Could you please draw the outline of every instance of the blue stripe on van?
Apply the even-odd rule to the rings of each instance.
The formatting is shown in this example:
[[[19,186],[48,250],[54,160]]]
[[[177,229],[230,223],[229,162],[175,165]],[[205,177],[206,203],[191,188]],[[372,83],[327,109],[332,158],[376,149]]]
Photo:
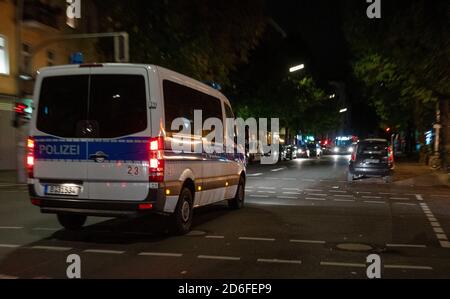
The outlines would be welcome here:
[[[108,156],[106,161],[148,161],[148,138],[144,137],[130,137],[118,139],[93,140],[81,141],[78,139],[69,139],[39,136],[35,138],[35,160],[66,160],[89,161],[91,156],[101,151]]]

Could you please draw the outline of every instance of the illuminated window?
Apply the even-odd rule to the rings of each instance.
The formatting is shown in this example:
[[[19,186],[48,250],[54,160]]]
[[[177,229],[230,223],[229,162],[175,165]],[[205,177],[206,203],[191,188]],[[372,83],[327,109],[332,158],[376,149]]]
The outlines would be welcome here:
[[[9,75],[9,61],[7,45],[7,41],[5,37],[4,36],[0,36],[0,74]]]

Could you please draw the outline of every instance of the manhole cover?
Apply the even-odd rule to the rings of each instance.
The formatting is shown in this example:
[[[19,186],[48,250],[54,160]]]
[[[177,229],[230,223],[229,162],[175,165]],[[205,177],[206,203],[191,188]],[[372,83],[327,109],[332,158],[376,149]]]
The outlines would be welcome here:
[[[206,232],[200,231],[192,231],[188,233],[187,236],[194,236],[192,237],[198,236],[202,236],[206,235]]]
[[[347,244],[341,244],[337,245],[337,248],[343,250],[350,251],[365,252],[373,250],[373,247],[369,245],[365,244],[349,243],[345,243]]]

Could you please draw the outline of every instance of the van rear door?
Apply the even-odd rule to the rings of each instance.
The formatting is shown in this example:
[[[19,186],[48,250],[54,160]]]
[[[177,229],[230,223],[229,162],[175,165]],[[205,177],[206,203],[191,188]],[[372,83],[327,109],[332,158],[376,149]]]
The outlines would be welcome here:
[[[143,67],[107,66],[91,69],[88,111],[89,121],[92,125],[90,138],[88,140],[88,164],[87,171],[90,199],[95,200],[124,201],[142,201],[146,199],[149,193],[149,140],[151,133],[150,111],[148,107],[149,91],[149,83],[147,69]]]
[[[67,70],[59,70],[48,72],[44,72],[38,80],[36,93],[38,109],[33,117],[33,125],[31,135],[34,139],[34,160],[33,175],[35,179],[34,184],[35,190],[38,196],[73,197],[85,199],[89,197],[88,187],[86,183],[87,177],[87,141],[83,136],[83,123],[87,118],[89,75],[89,70],[72,69],[69,76]]]

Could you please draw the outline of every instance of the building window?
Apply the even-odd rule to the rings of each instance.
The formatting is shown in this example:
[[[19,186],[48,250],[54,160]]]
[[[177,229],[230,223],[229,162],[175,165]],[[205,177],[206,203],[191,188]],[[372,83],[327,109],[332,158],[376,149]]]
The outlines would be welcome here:
[[[7,41],[5,37],[0,35],[0,74],[7,75],[9,75],[10,70],[9,67],[9,59],[8,54]]]
[[[55,64],[55,54],[54,52],[50,50],[51,51],[47,51],[47,65],[50,66],[54,66]]]

